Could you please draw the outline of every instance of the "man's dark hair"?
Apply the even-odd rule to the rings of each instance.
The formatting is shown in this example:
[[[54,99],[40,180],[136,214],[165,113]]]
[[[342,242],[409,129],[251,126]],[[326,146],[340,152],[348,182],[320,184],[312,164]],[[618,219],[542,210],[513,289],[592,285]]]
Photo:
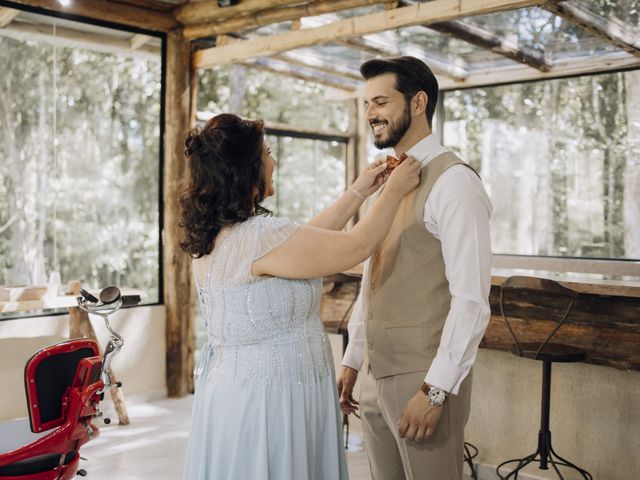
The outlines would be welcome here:
[[[426,109],[426,115],[428,123],[431,129],[432,124],[432,120],[436,107],[439,89],[437,80],[430,68],[423,62],[415,57],[407,56],[387,59],[376,59],[370,60],[362,64],[360,68],[360,72],[364,79],[368,80],[387,73],[394,73],[396,77],[396,83],[395,87],[404,97],[406,102],[410,102],[414,95],[420,91],[424,91],[428,97],[428,101]]]

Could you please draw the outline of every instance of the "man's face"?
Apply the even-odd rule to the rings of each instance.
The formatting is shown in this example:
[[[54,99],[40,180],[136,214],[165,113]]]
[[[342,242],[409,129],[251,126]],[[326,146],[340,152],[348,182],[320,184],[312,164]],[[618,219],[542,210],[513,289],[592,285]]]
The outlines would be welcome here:
[[[395,74],[387,73],[368,80],[365,89],[365,99],[366,117],[371,127],[374,138],[374,144],[377,148],[382,149],[395,146],[402,138],[408,130],[411,124],[411,113],[410,106],[401,93],[395,89]]]

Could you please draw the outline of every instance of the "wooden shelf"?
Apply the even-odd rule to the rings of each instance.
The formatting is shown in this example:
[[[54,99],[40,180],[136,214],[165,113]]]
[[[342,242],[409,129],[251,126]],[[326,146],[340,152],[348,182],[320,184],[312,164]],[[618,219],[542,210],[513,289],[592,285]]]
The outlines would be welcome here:
[[[541,272],[536,276],[553,279],[580,293],[567,321],[554,336],[554,341],[576,347],[585,351],[587,356],[585,362],[623,369],[640,370],[640,282],[587,278],[578,278],[551,272]],[[523,342],[542,342],[552,330],[566,305],[565,299],[542,294],[529,292],[514,298],[505,297],[505,308],[517,336]],[[327,277],[321,305],[321,317],[329,333],[346,334],[351,311],[359,290],[359,278],[363,268],[358,267],[342,274]],[[502,270],[493,275],[490,297],[492,316],[480,346],[484,348],[510,352],[513,341],[501,316],[499,302],[500,286],[511,273]]]

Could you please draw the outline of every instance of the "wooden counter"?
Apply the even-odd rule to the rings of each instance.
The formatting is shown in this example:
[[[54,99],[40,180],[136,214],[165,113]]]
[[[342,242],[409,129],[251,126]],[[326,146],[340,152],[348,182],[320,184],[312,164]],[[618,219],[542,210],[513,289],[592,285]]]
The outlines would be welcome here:
[[[623,369],[640,370],[640,282],[569,278],[550,273],[541,273],[534,276],[551,278],[580,293],[568,319],[553,338],[557,341],[583,349],[587,355],[586,362]],[[517,302],[505,296],[505,310],[519,339],[528,342],[542,341],[551,332],[566,306],[566,301],[555,297],[522,292]],[[326,277],[323,298],[321,304],[321,317],[329,333],[346,333],[349,317],[359,289],[361,273],[358,269],[341,274]],[[492,314],[490,322],[480,347],[494,350],[509,351],[513,342],[500,314],[499,301],[500,286],[507,277],[507,272],[496,271],[492,277],[490,300]]]

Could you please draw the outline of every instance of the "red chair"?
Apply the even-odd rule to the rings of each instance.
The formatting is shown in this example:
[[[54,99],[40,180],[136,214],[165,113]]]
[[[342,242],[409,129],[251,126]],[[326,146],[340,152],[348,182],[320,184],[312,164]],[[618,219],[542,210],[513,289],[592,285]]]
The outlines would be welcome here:
[[[25,366],[25,387],[30,421],[24,419],[3,424],[0,431],[0,480],[36,480],[71,479],[78,473],[82,475],[84,471],[78,472],[80,447],[98,435],[98,429],[90,421],[100,413],[98,408],[104,384],[100,377],[102,365],[97,343],[93,340],[79,339],[64,342],[42,349],[32,356]]]

